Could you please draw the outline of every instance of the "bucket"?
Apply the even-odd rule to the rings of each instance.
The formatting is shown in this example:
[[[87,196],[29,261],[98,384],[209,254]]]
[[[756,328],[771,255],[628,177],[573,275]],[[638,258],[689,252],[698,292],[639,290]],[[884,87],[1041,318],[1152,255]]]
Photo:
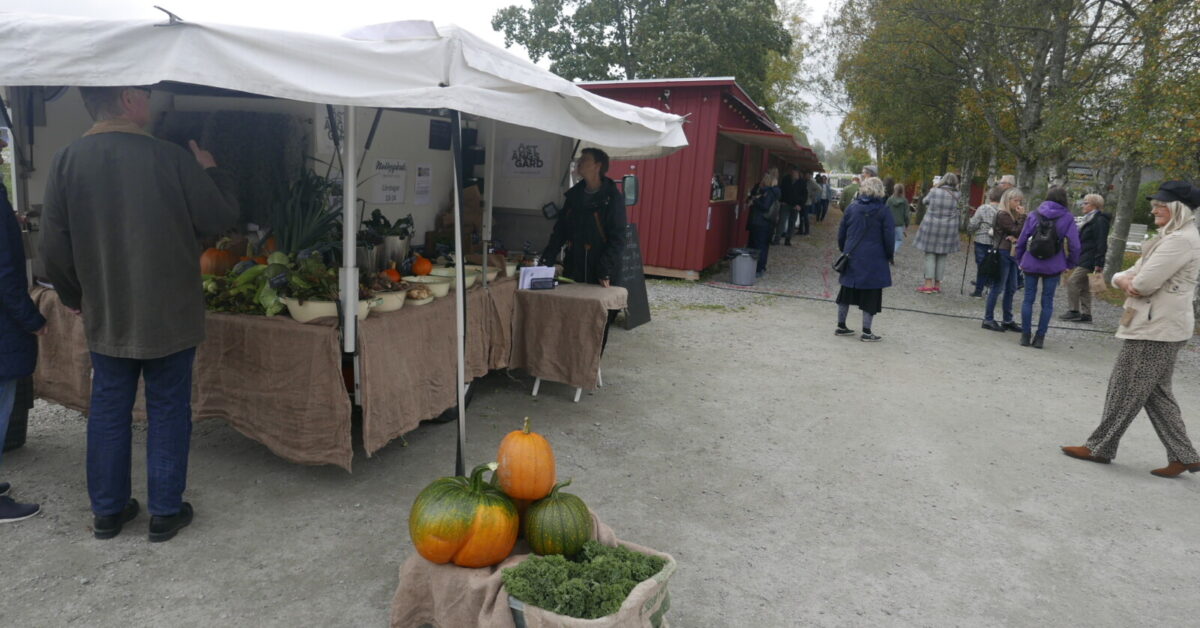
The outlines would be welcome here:
[[[748,253],[742,252],[733,258],[731,262],[731,280],[734,285],[745,286],[754,286],[756,279],[756,271],[757,263],[754,257]]]

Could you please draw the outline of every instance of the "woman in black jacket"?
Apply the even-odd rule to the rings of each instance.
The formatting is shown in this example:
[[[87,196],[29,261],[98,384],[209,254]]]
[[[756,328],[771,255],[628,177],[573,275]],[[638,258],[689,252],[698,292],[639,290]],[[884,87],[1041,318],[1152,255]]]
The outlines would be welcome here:
[[[1091,297],[1088,275],[1092,273],[1099,273],[1103,271],[1107,249],[1107,240],[1111,223],[1111,217],[1103,212],[1104,198],[1098,194],[1088,194],[1083,199],[1083,214],[1076,218],[1081,245],[1078,265],[1071,271],[1066,280],[1068,291],[1069,310],[1059,319],[1084,323],[1092,323],[1091,308]]]
[[[8,200],[6,187],[0,181],[0,451],[3,446],[15,400],[18,380],[32,374],[36,364],[38,344],[36,336],[44,334],[46,321],[30,297],[28,289],[24,248],[17,219]],[[14,522],[37,515],[41,508],[36,504],[18,503],[6,494],[10,488],[8,482],[0,482],[0,523]],[[0,138],[0,150],[7,144]]]
[[[543,264],[553,265],[565,245],[566,249],[563,255],[564,276],[577,282],[598,284],[609,288],[618,268],[620,253],[625,243],[626,215],[623,195],[614,182],[605,176],[609,165],[609,157],[604,151],[594,148],[584,148],[577,162],[576,172],[583,179],[567,191],[564,206],[558,217],[549,242],[542,256]]]

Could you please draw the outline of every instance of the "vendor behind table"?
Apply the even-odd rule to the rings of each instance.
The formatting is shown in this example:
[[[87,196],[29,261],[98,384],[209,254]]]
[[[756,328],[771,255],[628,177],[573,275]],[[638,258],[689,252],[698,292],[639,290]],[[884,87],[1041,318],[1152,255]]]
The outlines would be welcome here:
[[[609,157],[604,151],[594,148],[584,148],[577,162],[576,173],[582,180],[566,192],[563,210],[559,214],[548,244],[542,256],[543,264],[552,266],[566,246],[563,255],[564,276],[575,281],[609,286],[619,264],[619,255],[625,243],[626,215],[623,196],[614,181],[608,178]]]

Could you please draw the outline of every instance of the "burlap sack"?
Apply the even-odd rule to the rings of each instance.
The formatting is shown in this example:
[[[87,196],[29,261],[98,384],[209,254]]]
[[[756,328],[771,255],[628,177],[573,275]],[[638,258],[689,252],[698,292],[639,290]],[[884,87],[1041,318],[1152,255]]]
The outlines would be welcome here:
[[[512,555],[498,565],[488,568],[472,569],[431,563],[414,552],[400,568],[400,581],[392,602],[389,624],[394,628],[457,628],[469,626],[485,626],[489,628],[519,628],[507,594],[502,585],[501,571],[532,556],[525,541],[519,541]],[[675,560],[668,555],[617,539],[611,528],[599,520],[593,511],[593,539],[607,546],[623,545],[637,551],[662,557],[668,562],[659,574],[635,587],[617,614],[598,619],[584,620],[561,616],[535,607],[525,607],[519,612],[524,626],[542,628],[557,626],[588,628],[615,626],[668,626],[663,616],[669,608],[667,581],[676,568]]]

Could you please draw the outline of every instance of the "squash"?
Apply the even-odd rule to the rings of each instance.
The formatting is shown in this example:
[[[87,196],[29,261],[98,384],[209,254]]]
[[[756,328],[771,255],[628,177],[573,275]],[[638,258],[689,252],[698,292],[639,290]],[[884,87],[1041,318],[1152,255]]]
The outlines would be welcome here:
[[[425,258],[419,254],[416,254],[416,257],[412,264],[412,271],[414,275],[421,276],[430,274],[433,267],[432,263],[429,259]]]
[[[483,480],[483,473],[493,467],[486,464],[475,467],[469,478],[460,476],[442,478],[434,481],[419,493],[410,511],[409,530],[413,545],[421,556],[434,563],[443,564],[450,562],[458,566],[475,568],[495,565],[509,556],[516,542],[519,525],[519,518],[513,502],[501,491]]]
[[[381,276],[385,277],[392,282],[397,284],[402,282],[403,278],[400,272],[396,268],[396,263],[392,261],[389,268],[380,272]]]
[[[498,465],[497,474],[499,484],[506,494],[513,499],[538,500],[549,494],[556,480],[554,455],[550,444],[544,437],[530,430],[530,419],[526,416],[522,430],[516,430],[505,436],[500,445],[497,456]]]
[[[530,505],[526,511],[523,523],[525,537],[533,551],[539,555],[560,554],[569,558],[577,554],[591,537],[593,532],[593,524],[591,514],[583,500],[576,495],[560,492],[560,489],[571,484],[569,480],[563,483],[555,485],[548,496]]]
[[[271,236],[262,243],[261,248],[262,253],[269,255],[269,254],[277,251],[277,247],[276,240],[275,236]]]
[[[229,244],[229,238],[223,238],[213,247],[205,250],[202,254],[200,260],[200,270],[202,275],[208,275],[225,276],[233,266],[238,263],[238,258],[234,253],[226,248]]]

